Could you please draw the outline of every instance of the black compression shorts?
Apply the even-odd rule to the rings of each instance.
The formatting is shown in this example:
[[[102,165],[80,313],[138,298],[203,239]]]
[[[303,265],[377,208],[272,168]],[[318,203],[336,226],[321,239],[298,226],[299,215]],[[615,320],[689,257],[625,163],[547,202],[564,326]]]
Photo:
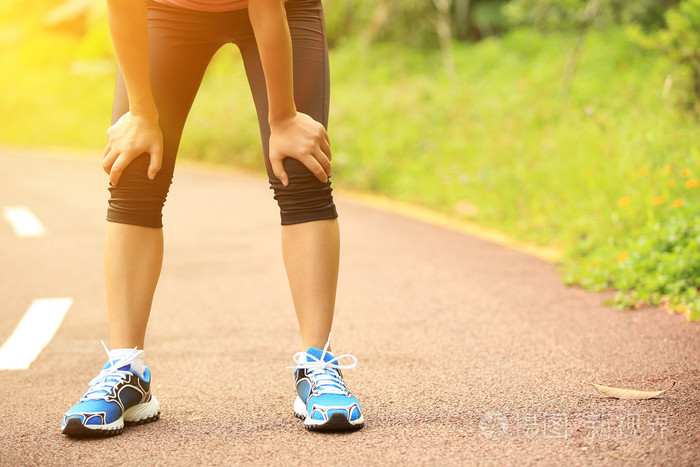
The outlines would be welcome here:
[[[269,182],[279,206],[282,225],[337,218],[330,182],[320,182],[303,164],[292,158],[284,158],[284,166],[289,176],[289,185],[285,188],[271,170],[268,144],[270,135],[265,78],[247,9],[224,12],[204,12],[160,4],[148,0],[148,23],[151,85],[164,138],[164,150],[162,168],[152,182],[147,176],[150,155],[142,154],[124,170],[117,187],[111,186],[107,221],[162,228],[162,210],[172,179],[177,152],[184,124],[207,66],[215,52],[226,43],[234,43],[239,47],[257,112]],[[329,80],[328,53],[321,0],[288,0],[285,5],[293,45],[294,94],[297,110],[307,114],[327,127],[329,107]],[[114,124],[128,109],[128,98],[122,74],[118,71],[112,118]]]

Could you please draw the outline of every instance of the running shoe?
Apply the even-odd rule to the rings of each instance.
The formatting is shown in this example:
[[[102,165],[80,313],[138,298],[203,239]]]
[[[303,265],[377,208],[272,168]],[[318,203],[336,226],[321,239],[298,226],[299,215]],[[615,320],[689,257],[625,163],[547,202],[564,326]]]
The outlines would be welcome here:
[[[104,437],[117,435],[122,433],[125,425],[137,425],[159,420],[160,411],[158,402],[151,392],[151,381],[149,368],[145,367],[143,376],[131,368],[131,364],[141,351],[134,349],[133,353],[123,358],[107,362],[98,376],[89,383],[90,388],[77,404],[67,411],[62,420],[62,434],[74,437]]]
[[[357,364],[357,357],[348,354],[337,357],[327,350],[330,338],[323,350],[311,347],[304,352],[299,352],[293,357],[297,365],[287,368],[294,368],[297,394],[294,404],[294,413],[296,417],[304,420],[304,427],[309,430],[316,431],[344,431],[357,430],[365,426],[361,407],[358,401],[349,391],[340,370],[354,368]],[[340,365],[339,360],[346,357],[352,359],[354,363],[347,365]]]

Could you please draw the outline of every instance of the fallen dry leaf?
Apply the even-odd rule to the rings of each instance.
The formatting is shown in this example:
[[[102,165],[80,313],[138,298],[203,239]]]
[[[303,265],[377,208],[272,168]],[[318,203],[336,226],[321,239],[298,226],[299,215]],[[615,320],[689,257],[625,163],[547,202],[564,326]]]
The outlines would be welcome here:
[[[605,395],[620,399],[627,399],[638,400],[654,398],[669,390],[675,386],[675,380],[667,389],[655,391],[651,391],[631,389],[621,388],[599,385],[591,383],[598,391]]]

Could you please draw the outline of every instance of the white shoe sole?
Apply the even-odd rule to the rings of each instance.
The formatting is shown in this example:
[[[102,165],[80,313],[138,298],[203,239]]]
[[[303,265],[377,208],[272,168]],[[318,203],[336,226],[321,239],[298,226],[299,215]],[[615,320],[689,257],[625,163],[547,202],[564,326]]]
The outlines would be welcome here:
[[[157,399],[153,396],[151,396],[151,400],[145,403],[139,404],[128,409],[124,412],[123,417],[124,422],[128,424],[139,424],[160,414],[160,408]]]

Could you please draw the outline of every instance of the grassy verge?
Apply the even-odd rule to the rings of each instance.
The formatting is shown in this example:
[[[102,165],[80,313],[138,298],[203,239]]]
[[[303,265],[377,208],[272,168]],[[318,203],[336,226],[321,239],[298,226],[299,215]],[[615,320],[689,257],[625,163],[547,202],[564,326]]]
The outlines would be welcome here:
[[[694,318],[700,317],[698,232],[694,222],[700,212],[698,121],[673,105],[685,79],[664,58],[636,47],[619,31],[597,32],[588,35],[568,97],[561,92],[561,76],[576,38],[565,35],[547,35],[523,30],[473,45],[456,45],[457,77],[449,78],[442,73],[439,54],[382,44],[367,50],[349,43],[332,53],[332,98],[330,130],[334,148],[334,181],[339,186],[393,197],[502,230],[521,240],[560,247],[568,252],[564,265],[565,280],[593,289],[615,288],[622,291],[615,303],[619,306],[663,303]],[[76,63],[75,54],[35,56],[20,49],[0,59],[0,63],[22,71],[0,77],[0,86],[14,91],[0,98],[5,111],[0,130],[0,142],[101,146],[108,121],[113,77],[92,60]],[[243,166],[255,170],[263,170],[253,104],[236,50],[224,47],[211,65],[185,130],[180,156]]]

